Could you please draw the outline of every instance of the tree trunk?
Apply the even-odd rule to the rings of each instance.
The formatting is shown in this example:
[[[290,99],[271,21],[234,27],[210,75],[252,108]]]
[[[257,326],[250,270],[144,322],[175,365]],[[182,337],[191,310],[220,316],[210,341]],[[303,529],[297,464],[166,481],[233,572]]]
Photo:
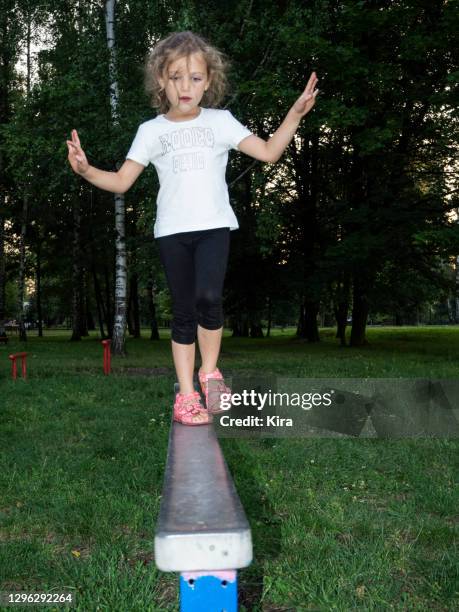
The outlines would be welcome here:
[[[320,308],[319,304],[311,300],[305,300],[305,335],[308,342],[320,342],[319,333],[317,321],[317,316]]]
[[[130,283],[128,292],[127,309],[126,321],[127,329],[129,336],[134,336],[134,330],[132,314],[132,287]]]
[[[72,312],[72,332],[71,341],[81,341],[83,333],[83,317],[84,319],[83,308],[82,281],[82,264],[81,241],[80,235],[81,221],[80,205],[78,196],[75,194],[73,201],[73,263],[72,267],[73,271],[72,279],[73,289]]]
[[[82,307],[81,314],[81,335],[84,337],[89,337],[88,324],[90,317],[88,306],[87,285],[86,271],[83,260],[81,262],[81,303]],[[80,249],[81,247],[81,231],[80,233]]]
[[[129,335],[135,338],[140,338],[140,316],[139,309],[138,286],[138,277],[135,272],[130,278],[129,289],[129,293],[127,315],[127,326]]]
[[[6,338],[5,325],[5,288],[6,284],[5,265],[5,255],[4,242],[5,222],[4,217],[1,212],[1,209],[3,205],[3,201],[0,201],[0,338]],[[3,193],[0,197],[4,199]]]
[[[455,307],[455,322],[459,324],[459,255],[456,259],[455,282],[456,280],[455,287],[456,285]]]
[[[297,204],[298,208],[298,218],[301,228],[299,236],[298,248],[302,263],[303,291],[297,328],[297,337],[305,338],[310,342],[319,342],[319,333],[317,321],[317,316],[319,312],[319,290],[312,296],[310,287],[314,284],[314,279],[317,269],[316,257],[318,234],[317,204],[318,200],[317,172],[318,162],[318,137],[314,136],[310,138],[303,138],[299,153],[293,145],[291,151],[296,173],[296,183],[298,194]]]
[[[266,337],[270,337],[270,334],[272,322],[272,303],[271,296],[268,296],[267,300],[268,302],[268,313],[267,328]]]
[[[38,324],[38,337],[43,337],[43,319],[41,299],[41,243],[40,230],[37,233],[36,274],[36,304]]]
[[[25,325],[25,313],[24,309],[25,287],[25,244],[27,223],[28,205],[28,193],[24,193],[23,198],[22,218],[20,240],[20,257],[18,286],[18,315],[19,335],[19,339],[25,343],[27,340],[27,335]]]
[[[98,279],[95,268],[94,260],[93,259],[91,267],[93,279],[98,319],[99,327],[100,331],[101,339],[105,339],[106,338],[104,330],[104,320],[106,320],[105,312],[99,280]]]
[[[304,337],[305,321],[304,305],[303,301],[303,297],[302,296],[300,304],[298,321],[297,325],[296,336],[299,337]]]
[[[454,324],[455,322],[454,304],[454,300],[449,298],[447,298],[446,302],[448,314],[448,323],[450,324]]]
[[[361,272],[359,275],[354,275],[354,280],[352,321],[352,325],[350,342],[350,346],[354,347],[359,346],[363,346],[368,344],[366,337],[366,326],[369,309],[369,305],[368,292],[371,286],[371,282],[369,278]]]
[[[319,312],[319,304],[306,298],[305,297],[300,307],[300,313],[296,333],[297,337],[308,339],[308,342],[317,342],[320,340],[317,320],[317,316]]]
[[[125,223],[124,198],[117,193],[115,196],[115,220],[116,232],[115,247],[116,251],[115,260],[115,309],[113,325],[112,343],[111,345],[113,354],[121,355],[125,354],[126,305],[127,275],[125,232]]]
[[[336,302],[334,310],[337,326],[336,338],[340,338],[340,346],[346,346],[346,335],[347,319],[349,307],[349,301],[350,281],[349,276],[345,273],[343,281],[339,280],[339,285],[336,294]]]
[[[90,336],[89,331],[95,331],[96,328],[94,319],[90,305],[89,299],[87,291],[85,286],[85,313],[86,331],[85,335]]]
[[[151,331],[150,340],[160,340],[156,314],[156,309],[154,301],[154,282],[150,279],[148,286],[148,304],[149,308],[150,320]]]
[[[110,281],[110,277],[108,267],[104,264],[105,282],[105,286],[106,308],[107,317],[106,319],[107,323],[108,335],[111,338],[113,334],[113,314],[111,296]]]
[[[263,338],[264,336],[262,326],[260,322],[259,321],[255,322],[252,321],[250,325],[250,337],[253,338]]]
[[[141,334],[140,327],[139,297],[138,294],[138,278],[137,273],[134,273],[131,278],[131,296],[132,302],[133,328],[133,334],[135,338],[140,338]]]
[[[22,46],[23,33],[22,28],[18,26],[18,17],[15,10],[7,10],[3,3],[0,13],[0,126],[7,125],[12,115],[12,105],[11,100],[17,100],[18,86],[18,78],[16,66]],[[7,205],[6,195],[11,187],[11,183],[6,170],[8,150],[2,139],[2,146],[0,146],[0,337],[6,337],[5,327],[6,309],[6,281],[5,258],[5,224],[10,215]]]
[[[19,339],[22,341],[27,341],[27,337],[25,325],[25,313],[24,309],[25,287],[25,244],[27,225],[29,197],[28,186],[30,184],[26,175],[24,183],[23,203],[21,229],[20,242],[19,288],[19,318],[18,322],[19,326]],[[31,74],[31,14],[27,11],[26,59],[26,96],[28,100],[30,94]]]
[[[346,331],[347,323],[348,307],[348,303],[340,302],[335,309],[335,316],[337,324],[337,331],[336,336],[340,341],[340,346],[346,346]]]
[[[248,318],[246,314],[240,314],[240,315],[231,319],[232,337],[249,337],[249,329]]]
[[[123,194],[115,194],[115,230],[116,234],[115,245],[116,250],[115,263],[115,311],[111,349],[114,354],[125,355],[126,304],[127,272],[125,233],[125,203]],[[114,25],[115,15],[115,0],[106,0],[105,5],[105,14],[107,41],[109,56],[110,102],[113,124],[116,128],[119,124],[118,108],[119,102],[118,83],[116,79],[116,61]]]
[[[101,287],[96,270],[96,258],[93,233],[92,230],[92,224],[90,220],[87,226],[91,256],[91,273],[93,281],[96,304],[98,322],[101,339],[105,339],[106,337],[104,329],[104,321],[109,329],[109,326],[104,304]],[[90,206],[92,210],[94,191],[91,187],[90,192]]]

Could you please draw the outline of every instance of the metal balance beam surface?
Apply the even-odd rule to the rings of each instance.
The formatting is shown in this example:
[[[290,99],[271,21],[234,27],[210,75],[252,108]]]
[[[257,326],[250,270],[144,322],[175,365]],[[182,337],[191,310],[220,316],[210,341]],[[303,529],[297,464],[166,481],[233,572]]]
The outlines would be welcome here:
[[[252,559],[252,545],[250,528],[214,431],[213,425],[188,426],[172,421],[161,504],[155,536],[155,561],[159,570],[179,572],[201,570],[230,570],[248,566]]]

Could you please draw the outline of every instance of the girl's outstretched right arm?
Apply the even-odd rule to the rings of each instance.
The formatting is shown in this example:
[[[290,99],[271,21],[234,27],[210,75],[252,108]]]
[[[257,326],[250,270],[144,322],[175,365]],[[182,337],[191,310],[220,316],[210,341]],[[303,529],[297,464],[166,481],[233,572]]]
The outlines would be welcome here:
[[[72,131],[72,140],[67,140],[68,152],[68,159],[73,171],[81,176],[97,187],[110,192],[123,194],[132,186],[145,167],[141,164],[132,160],[127,159],[117,172],[110,172],[101,170],[89,165],[85,154],[81,146],[77,132],[74,128]]]

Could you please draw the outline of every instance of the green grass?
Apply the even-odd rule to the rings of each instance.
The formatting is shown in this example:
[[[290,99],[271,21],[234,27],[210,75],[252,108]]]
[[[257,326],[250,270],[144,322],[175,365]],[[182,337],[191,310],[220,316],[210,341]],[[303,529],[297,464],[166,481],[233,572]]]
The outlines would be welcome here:
[[[78,611],[170,611],[178,609],[178,576],[156,571],[153,556],[153,536],[161,492],[170,421],[173,376],[168,335],[165,331],[160,342],[149,342],[146,330],[141,340],[127,339],[127,357],[113,359],[113,376],[102,376],[102,348],[95,336],[78,343],[68,343],[69,332],[47,332],[42,340],[31,334],[26,347],[13,340],[8,347],[0,347],[0,590],[54,591],[71,590],[77,593]],[[456,439],[266,439],[224,439],[220,441],[252,528],[255,558],[251,566],[238,572],[241,611],[366,610],[451,610],[459,607],[458,532],[458,444]],[[263,373],[293,377],[419,377],[456,378],[459,367],[459,328],[370,328],[370,345],[361,349],[340,348],[331,329],[321,330],[322,342],[314,346],[294,338],[292,329],[263,340],[223,338],[221,369],[235,373]],[[28,350],[28,381],[10,381],[8,353],[18,350]],[[148,377],[135,368],[157,368]]]

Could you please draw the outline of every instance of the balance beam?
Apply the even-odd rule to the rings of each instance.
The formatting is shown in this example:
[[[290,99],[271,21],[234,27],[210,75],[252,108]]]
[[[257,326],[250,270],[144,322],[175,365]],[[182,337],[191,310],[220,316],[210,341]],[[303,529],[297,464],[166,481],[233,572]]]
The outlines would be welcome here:
[[[212,424],[191,427],[172,421],[160,510],[155,535],[155,563],[161,571],[181,572],[181,610],[200,610],[199,605],[186,604],[189,598],[200,595],[204,597],[202,611],[222,610],[223,602],[228,612],[238,609],[219,597],[219,588],[228,593],[232,589],[236,594],[236,570],[248,566],[252,560],[252,542],[250,528],[220,447]],[[216,589],[215,600],[209,593]],[[179,392],[177,383],[173,393]],[[190,594],[185,590],[191,587]]]

